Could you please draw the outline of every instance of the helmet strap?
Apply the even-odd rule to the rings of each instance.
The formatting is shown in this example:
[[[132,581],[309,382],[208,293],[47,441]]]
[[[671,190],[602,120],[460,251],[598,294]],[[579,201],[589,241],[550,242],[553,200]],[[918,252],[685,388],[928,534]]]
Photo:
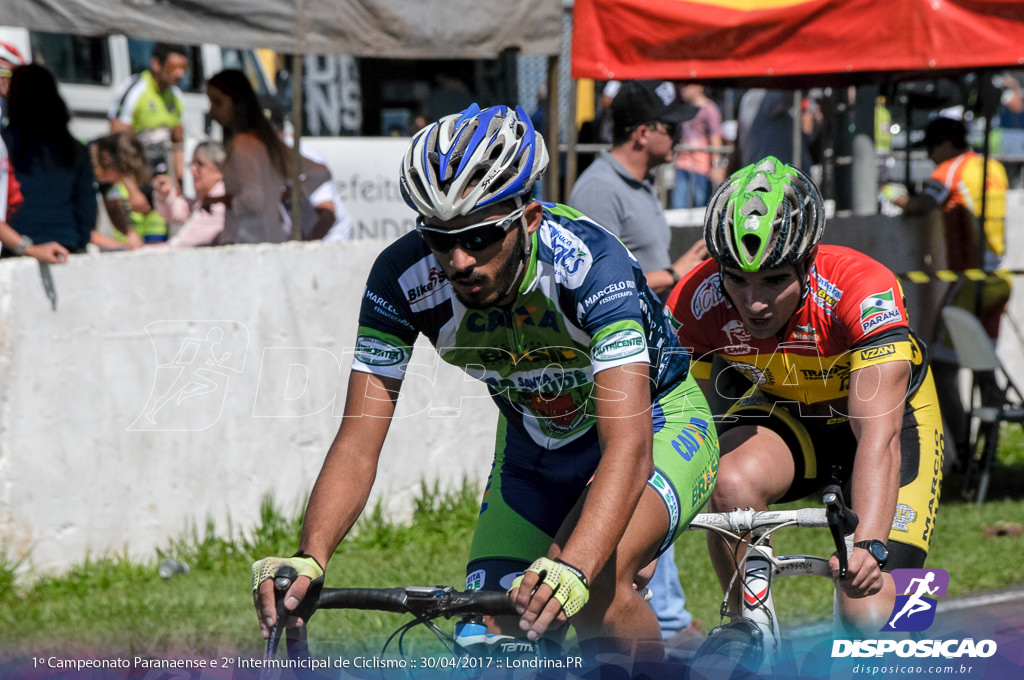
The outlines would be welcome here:
[[[522,254],[518,261],[515,274],[506,290],[502,291],[499,300],[508,296],[520,283],[520,278],[525,269],[530,258],[532,247],[532,240],[527,230],[526,213],[521,216],[517,230],[517,239],[520,244],[520,250]],[[523,200],[518,195],[515,199],[515,209],[520,208],[523,204]]]
[[[798,271],[802,270],[801,284],[801,293],[800,302],[794,312],[794,315],[800,312],[807,303],[810,296],[811,287],[810,282],[811,271],[813,268],[817,248],[816,247],[810,256],[797,264]]]

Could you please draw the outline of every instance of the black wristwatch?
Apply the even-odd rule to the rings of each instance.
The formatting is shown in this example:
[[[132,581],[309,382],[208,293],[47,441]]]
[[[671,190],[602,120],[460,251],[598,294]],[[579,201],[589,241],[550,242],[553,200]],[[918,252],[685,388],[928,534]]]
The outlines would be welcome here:
[[[853,546],[866,549],[876,561],[880,569],[884,567],[890,555],[885,543],[877,539],[861,541],[855,542]]]

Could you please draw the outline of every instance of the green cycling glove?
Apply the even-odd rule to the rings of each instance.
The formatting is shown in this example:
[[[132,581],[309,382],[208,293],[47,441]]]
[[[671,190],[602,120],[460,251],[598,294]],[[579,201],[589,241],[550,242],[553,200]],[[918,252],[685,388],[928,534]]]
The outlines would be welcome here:
[[[252,588],[254,593],[263,581],[276,578],[283,567],[289,567],[295,571],[297,576],[308,576],[312,581],[302,602],[290,613],[304,620],[308,620],[316,608],[317,600],[324,584],[324,570],[315,558],[300,551],[290,558],[272,557],[267,557],[252,563]]]
[[[255,592],[261,583],[266,580],[275,578],[282,567],[290,567],[296,571],[298,576],[307,576],[313,581],[322,580],[324,576],[324,571],[320,564],[313,557],[300,553],[290,558],[267,557],[252,563],[252,588]]]

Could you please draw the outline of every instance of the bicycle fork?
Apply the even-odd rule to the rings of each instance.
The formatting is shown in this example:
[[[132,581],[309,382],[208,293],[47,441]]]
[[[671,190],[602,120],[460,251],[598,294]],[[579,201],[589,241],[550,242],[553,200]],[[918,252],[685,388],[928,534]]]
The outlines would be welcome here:
[[[743,573],[740,603],[740,618],[754,623],[761,634],[764,664],[770,664],[777,658],[781,641],[781,634],[775,610],[772,592],[773,568],[773,550],[769,544],[749,546],[743,562]]]

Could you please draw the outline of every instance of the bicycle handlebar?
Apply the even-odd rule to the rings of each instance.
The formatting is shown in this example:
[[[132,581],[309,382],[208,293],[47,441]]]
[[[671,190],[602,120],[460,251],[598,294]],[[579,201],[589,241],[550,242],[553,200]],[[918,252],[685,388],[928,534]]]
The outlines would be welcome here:
[[[365,588],[324,588],[318,599],[316,609],[368,609],[430,617],[469,613],[488,615],[517,614],[513,604],[504,591],[458,591],[449,586],[433,586],[429,587]]]
[[[431,619],[441,616],[450,617],[457,614],[502,615],[518,613],[505,591],[484,591],[480,590],[458,591],[450,586],[409,586],[388,588],[325,588],[320,591],[315,604],[308,610],[307,619],[318,609],[357,609],[409,614],[421,619]],[[275,576],[275,595],[278,613],[278,619],[267,640],[265,658],[269,660],[275,657],[287,613],[283,605],[284,594],[297,574],[285,566]],[[308,658],[305,627],[287,629],[286,639],[289,658]]]
[[[822,501],[826,507],[822,508],[804,508],[793,510],[772,510],[756,511],[750,508],[717,513],[699,513],[690,524],[690,528],[727,530],[737,534],[747,533],[759,529],[777,527],[789,524],[795,524],[800,527],[819,528],[828,527],[831,531],[840,565],[840,577],[845,577],[847,570],[848,556],[847,535],[853,534],[859,522],[859,518],[845,503],[841,489],[836,485],[829,485],[823,492]]]
[[[468,613],[486,615],[516,615],[515,607],[504,591],[458,591],[450,586],[410,586],[389,588],[325,588],[320,591],[315,604],[306,615],[307,620],[318,609],[358,609],[405,613],[424,619]],[[853,533],[859,521],[858,517],[845,503],[839,486],[831,485],[825,489],[822,500],[826,508],[755,511],[751,508],[720,513],[701,513],[694,518],[688,528],[719,529],[740,534],[759,529],[794,524],[803,527],[830,527],[840,564],[840,577],[846,574],[848,551],[845,536]],[[274,658],[287,613],[283,604],[284,593],[298,574],[286,566],[276,574],[274,581],[278,618],[267,642],[266,659]],[[289,629],[288,643],[290,656],[294,645],[297,652],[305,647],[305,628]]]
[[[719,513],[701,513],[695,516],[689,526],[697,528],[719,528],[738,533],[743,533],[762,528],[778,527],[784,524],[795,523],[798,527],[821,528],[829,526],[825,508],[805,508],[794,510],[779,510],[757,511],[749,508]]]

